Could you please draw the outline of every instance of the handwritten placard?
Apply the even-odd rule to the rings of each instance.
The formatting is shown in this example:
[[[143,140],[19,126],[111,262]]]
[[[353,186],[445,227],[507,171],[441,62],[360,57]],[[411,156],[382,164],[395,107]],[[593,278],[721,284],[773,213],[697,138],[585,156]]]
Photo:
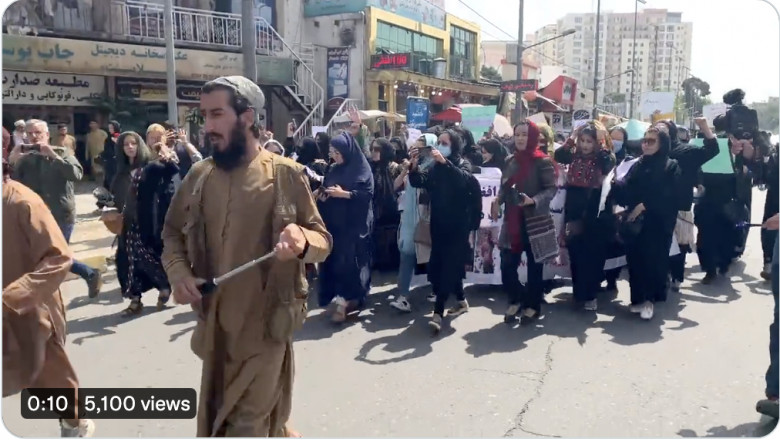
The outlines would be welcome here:
[[[469,106],[462,108],[462,126],[470,131],[475,139],[481,139],[484,133],[489,131],[490,127],[494,120],[496,113],[496,106]]]
[[[100,76],[39,73],[22,72],[3,70],[3,104],[29,104],[53,106],[88,106],[93,105],[92,100],[104,96],[106,92],[105,83],[105,78]]]

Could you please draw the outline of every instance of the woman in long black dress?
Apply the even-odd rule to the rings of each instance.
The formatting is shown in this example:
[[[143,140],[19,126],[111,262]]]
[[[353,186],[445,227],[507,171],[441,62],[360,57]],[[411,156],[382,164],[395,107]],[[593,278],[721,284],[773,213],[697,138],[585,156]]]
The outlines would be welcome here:
[[[625,242],[631,292],[631,303],[630,310],[634,313],[640,313],[641,319],[650,320],[653,316],[655,302],[665,301],[667,291],[666,286],[669,264],[669,256],[677,215],[676,197],[681,171],[676,161],[669,158],[671,143],[669,135],[653,127],[646,131],[642,144],[643,154],[637,163],[633,165],[623,182],[615,182],[612,188],[616,203],[627,208],[627,216],[625,221],[636,226],[629,228],[623,228],[623,237]]]
[[[456,295],[457,304],[448,310],[447,315],[454,317],[467,312],[469,308],[463,288],[466,262],[470,260],[469,221],[464,214],[467,210],[467,201],[468,183],[471,178],[471,163],[462,157],[462,139],[454,130],[446,130],[439,136],[437,146],[429,153],[434,162],[430,168],[422,169],[418,164],[420,158],[420,150],[413,150],[409,180],[411,187],[427,190],[430,201],[430,228],[431,256],[427,267],[429,280],[436,297],[433,316],[429,324],[437,333],[441,328],[446,303],[450,295]]]
[[[151,159],[152,154],[141,136],[135,132],[129,131],[121,134],[116,141],[116,171],[110,186],[110,191],[113,197],[115,207],[119,213],[123,214],[123,227],[118,239],[115,260],[117,277],[119,282],[121,291],[126,293],[128,284],[129,270],[129,264],[126,246],[125,233],[129,228],[130,220],[135,217],[129,212],[125,215],[125,208],[128,194],[130,190],[132,173],[136,170],[144,168]]]
[[[157,310],[163,309],[170,298],[171,288],[161,262],[162,247],[163,245],[161,235],[165,217],[174,192],[172,181],[179,171],[175,152],[162,143],[158,143],[153,148],[158,158],[141,169],[136,169],[131,175],[131,183],[123,216],[125,220],[122,236],[128,259],[128,284],[122,295],[132,300],[125,311],[126,317],[140,314],[143,308],[141,301],[142,294],[155,287],[159,292]]]
[[[379,270],[398,270],[400,256],[398,251],[397,240],[398,229],[400,222],[400,212],[398,208],[398,196],[394,182],[400,171],[401,166],[394,162],[396,155],[393,145],[384,138],[376,138],[371,145],[371,164],[375,187],[373,199],[374,223],[373,239],[374,245],[373,263],[372,268]]]
[[[373,225],[372,199],[374,190],[374,183],[371,169],[363,152],[354,137],[347,133],[343,133],[331,140],[330,156],[334,163],[329,170],[320,189],[316,193],[319,211],[328,230],[333,238],[333,248],[328,258],[321,264],[319,278],[320,283],[319,300],[320,306],[334,305],[331,318],[335,323],[343,322],[348,314],[361,308],[370,289],[371,234]]]

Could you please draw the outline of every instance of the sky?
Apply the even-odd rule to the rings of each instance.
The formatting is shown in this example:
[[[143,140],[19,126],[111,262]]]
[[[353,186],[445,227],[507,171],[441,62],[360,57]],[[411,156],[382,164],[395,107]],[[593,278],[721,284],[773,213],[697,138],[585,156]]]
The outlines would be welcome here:
[[[746,93],[746,103],[764,101],[770,96],[778,96],[780,89],[780,34],[778,18],[771,6],[759,0],[648,0],[646,5],[639,4],[640,8],[666,9],[676,12],[682,12],[682,21],[693,23],[692,59],[691,73],[710,83],[713,102],[721,102],[723,93],[735,88],[742,88]],[[516,38],[518,29],[519,0],[446,0],[447,11],[461,18],[478,23],[481,27],[483,40],[509,39],[505,32]],[[597,0],[524,0],[524,34],[529,34],[547,24],[552,24],[568,13],[596,12]],[[633,12],[635,4],[633,0],[601,0],[601,12]],[[488,20],[483,20],[462,3],[468,4]],[[780,10],[780,0],[768,0],[773,2]]]

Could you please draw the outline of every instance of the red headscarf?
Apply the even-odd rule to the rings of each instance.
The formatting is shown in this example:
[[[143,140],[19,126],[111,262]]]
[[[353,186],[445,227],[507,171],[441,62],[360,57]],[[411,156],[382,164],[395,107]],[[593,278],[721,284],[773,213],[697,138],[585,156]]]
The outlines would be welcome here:
[[[540,159],[548,158],[548,155],[538,149],[539,140],[541,133],[537,125],[531,121],[524,122],[528,127],[528,134],[527,145],[525,149],[520,151],[515,148],[513,156],[517,166],[514,175],[508,179],[506,184],[508,190],[517,184],[521,188],[530,175],[535,162]],[[523,250],[523,236],[522,232],[524,222],[523,207],[516,205],[506,205],[506,212],[509,237],[511,242],[511,249],[513,253],[521,253]]]

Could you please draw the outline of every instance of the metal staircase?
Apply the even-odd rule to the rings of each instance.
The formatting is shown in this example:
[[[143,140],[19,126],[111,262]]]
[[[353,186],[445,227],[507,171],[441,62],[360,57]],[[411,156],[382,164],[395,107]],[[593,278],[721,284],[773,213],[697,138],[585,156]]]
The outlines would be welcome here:
[[[296,61],[292,86],[283,86],[289,97],[302,109],[308,112],[306,118],[299,125],[292,137],[297,141],[308,133],[312,133],[312,127],[321,124],[324,118],[325,100],[325,91],[316,81],[314,70],[314,50],[313,45],[299,44],[289,45],[281,36],[264,18],[256,18],[258,33],[258,53],[292,58]]]

